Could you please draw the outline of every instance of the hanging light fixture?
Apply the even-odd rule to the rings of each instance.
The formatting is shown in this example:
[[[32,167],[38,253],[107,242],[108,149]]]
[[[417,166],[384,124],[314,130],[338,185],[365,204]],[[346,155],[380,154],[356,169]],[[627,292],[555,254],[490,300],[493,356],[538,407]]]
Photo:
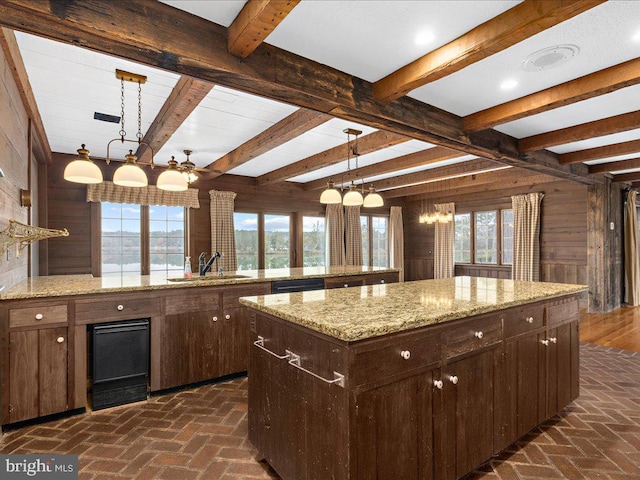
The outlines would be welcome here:
[[[358,161],[359,155],[357,145],[358,137],[363,131],[348,128],[343,131],[347,134],[347,170],[345,174],[347,178],[351,177],[351,182],[347,192],[342,199],[340,192],[336,188],[332,178],[328,181],[327,187],[322,193],[320,197],[320,203],[325,204],[337,204],[341,203],[346,206],[363,206],[366,208],[384,206],[384,201],[371,185],[368,194],[363,199],[364,187],[364,181],[362,182],[360,190],[356,184],[358,168]],[[355,168],[351,170],[351,158],[352,154],[355,160]],[[355,137],[352,143],[351,139],[352,135]]]
[[[103,179],[102,173],[100,169],[89,157],[90,151],[85,148],[85,144],[82,144],[81,148],[77,150],[78,157],[70,162],[65,168],[63,176],[65,180],[77,183],[90,184],[102,183]]]
[[[114,172],[113,181],[114,184],[127,187],[144,187],[148,185],[148,180],[145,173],[136,163],[136,157],[131,149],[125,156],[126,162]]]
[[[187,157],[185,161],[181,162],[179,169],[184,177],[187,183],[190,184],[194,182],[198,179],[198,175],[195,172],[196,167],[194,163],[190,160],[189,156],[193,153],[192,150],[183,150]]]
[[[188,185],[187,180],[183,174],[178,168],[178,164],[174,157],[172,156],[168,163],[168,168],[159,175],[156,185],[160,189],[170,191],[184,191],[188,189]]]

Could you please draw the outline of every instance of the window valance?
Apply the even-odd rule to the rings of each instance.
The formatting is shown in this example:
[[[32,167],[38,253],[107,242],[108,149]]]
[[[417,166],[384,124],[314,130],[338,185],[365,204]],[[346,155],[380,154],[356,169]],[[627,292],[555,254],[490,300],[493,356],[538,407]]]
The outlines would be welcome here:
[[[87,202],[106,202],[145,205],[180,206],[190,208],[200,208],[198,197],[198,189],[190,188],[185,191],[176,192],[163,190],[151,185],[146,187],[137,188],[125,187],[113,184],[112,182],[105,181],[99,184],[91,184],[87,185]]]

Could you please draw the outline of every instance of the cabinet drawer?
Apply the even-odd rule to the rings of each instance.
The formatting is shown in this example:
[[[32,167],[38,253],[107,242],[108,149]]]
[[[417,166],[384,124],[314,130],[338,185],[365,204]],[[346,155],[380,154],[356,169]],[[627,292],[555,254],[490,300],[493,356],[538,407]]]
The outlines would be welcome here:
[[[579,305],[577,297],[563,300],[549,304],[547,308],[547,325],[551,327],[570,322],[579,320]]]
[[[355,277],[345,277],[329,278],[325,278],[325,289],[338,288],[343,288],[357,286],[364,286],[365,282],[363,276],[359,276]]]
[[[76,323],[90,323],[111,320],[145,318],[160,314],[160,299],[157,297],[146,298],[134,297],[129,297],[122,295],[117,298],[111,297],[108,299],[97,299],[77,300],[75,306],[75,313]]]
[[[445,358],[449,359],[484,347],[500,343],[502,338],[501,321],[501,317],[493,316],[489,317],[468,320],[456,327],[448,328],[443,335],[445,344],[444,349]]]
[[[51,324],[67,322],[67,304],[62,305],[51,305],[36,307],[9,309],[9,324],[10,328]]]
[[[508,311],[503,315],[505,336],[507,338],[519,335],[531,331],[535,330],[543,326],[544,309],[543,306],[536,306],[534,307],[525,307],[513,309]]]
[[[371,275],[365,276],[365,284],[368,285],[382,284],[391,283],[398,283],[398,273],[389,273],[381,275]]]
[[[230,287],[224,290],[223,295],[223,304],[225,309],[236,308],[240,308],[239,298],[244,296],[267,295],[271,293],[271,283],[259,283],[257,284],[252,284],[248,286]]]
[[[354,366],[352,377],[353,385],[363,385],[419,368],[428,366],[439,362],[441,358],[441,347],[438,333],[407,336],[405,339],[393,341],[386,346],[378,346],[374,343],[358,349],[355,354],[352,365]]]
[[[210,312],[218,310],[220,303],[220,294],[218,290],[203,290],[196,294],[192,293],[179,295],[173,295],[165,297],[165,314],[168,315],[185,313],[190,312]]]

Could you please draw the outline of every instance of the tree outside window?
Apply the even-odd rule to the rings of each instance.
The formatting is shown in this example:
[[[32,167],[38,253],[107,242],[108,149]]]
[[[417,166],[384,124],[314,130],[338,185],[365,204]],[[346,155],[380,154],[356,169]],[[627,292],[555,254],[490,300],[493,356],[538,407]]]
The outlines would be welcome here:
[[[493,211],[487,212],[475,212],[475,263],[497,263],[497,212]]]

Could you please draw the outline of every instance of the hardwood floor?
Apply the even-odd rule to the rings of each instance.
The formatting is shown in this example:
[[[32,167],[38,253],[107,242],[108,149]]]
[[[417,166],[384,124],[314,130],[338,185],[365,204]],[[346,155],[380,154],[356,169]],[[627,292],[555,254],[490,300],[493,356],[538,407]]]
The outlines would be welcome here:
[[[581,312],[580,325],[580,341],[628,350],[636,352],[640,352],[640,307],[623,307],[608,314],[588,314],[584,311]]]

